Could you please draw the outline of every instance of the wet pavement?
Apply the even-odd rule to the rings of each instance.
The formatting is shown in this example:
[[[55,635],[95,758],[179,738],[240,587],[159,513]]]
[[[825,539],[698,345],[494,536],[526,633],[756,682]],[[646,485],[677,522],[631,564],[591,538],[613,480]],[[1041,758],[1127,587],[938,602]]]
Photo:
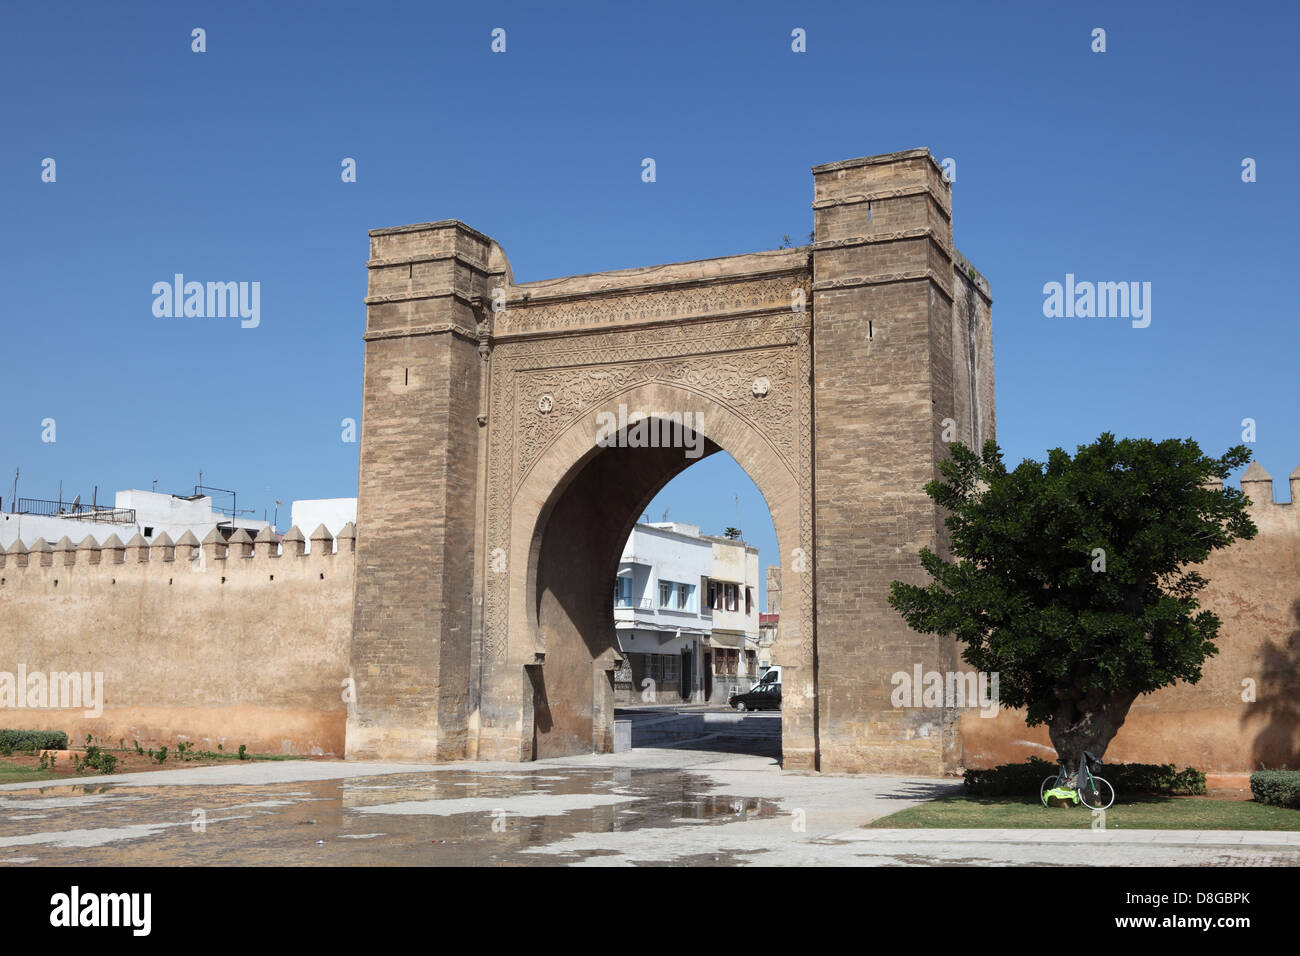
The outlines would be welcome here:
[[[224,863],[282,865],[389,864],[395,865],[524,864],[530,851],[552,845],[576,834],[611,833],[656,827],[700,825],[778,815],[778,801],[720,791],[694,775],[672,771],[567,769],[562,773],[535,768],[520,772],[475,772],[452,768],[355,778],[260,785],[174,785],[126,787],[98,782],[0,796],[0,863],[136,865]],[[551,862],[578,860],[601,851],[578,851]]]
[[[1118,862],[1300,864],[1300,845],[1217,844],[1142,841],[1138,832],[1108,843],[1088,839],[1088,831],[1037,831],[1041,834],[1074,833],[1058,844],[1031,834],[925,831],[862,830],[863,824],[959,787],[954,781],[917,778],[782,773],[771,755],[736,753],[748,743],[720,736],[682,746],[515,764],[408,765],[321,761],[256,762],[91,778],[68,784],[16,784],[0,787],[0,865],[500,865],[680,865],[789,864],[928,865]]]
[[[674,748],[516,764],[451,764],[436,766],[315,761],[262,762],[90,778],[60,786],[21,784],[0,787],[0,865],[330,865],[557,864],[590,862],[724,864],[761,859],[775,844],[852,825],[863,814],[855,809],[846,817],[822,791],[829,779],[867,790],[862,780],[782,774],[774,756],[728,752],[754,743],[715,737]],[[934,782],[928,780],[917,797],[882,804],[872,817],[899,809],[930,793]],[[900,799],[907,784],[895,779]],[[791,799],[802,790],[809,799]]]

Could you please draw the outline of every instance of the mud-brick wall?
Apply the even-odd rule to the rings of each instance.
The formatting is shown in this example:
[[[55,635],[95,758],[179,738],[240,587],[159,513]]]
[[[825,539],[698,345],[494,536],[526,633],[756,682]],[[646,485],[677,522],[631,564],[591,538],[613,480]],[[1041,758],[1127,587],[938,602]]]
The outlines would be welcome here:
[[[151,747],[187,739],[201,749],[234,751],[243,743],[253,752],[343,755],[346,714],[343,686],[348,670],[354,566],[354,535],[351,524],[340,531],[337,550],[323,526],[312,535],[309,555],[299,529],[290,529],[281,545],[267,530],[254,541],[242,529],[226,544],[215,531],[202,545],[189,533],[174,544],[163,534],[149,547],[139,535],[125,546],[115,535],[104,541],[14,543],[0,557],[0,727],[66,730],[73,741],[83,741],[88,732],[115,745],[119,738]],[[85,708],[22,707],[3,699],[4,673],[17,677],[21,666],[27,673],[74,672],[103,675],[102,715],[86,717]]]
[[[1263,767],[1300,769],[1300,509],[1300,468],[1290,477],[1292,503],[1274,503],[1271,479],[1256,462],[1242,478],[1242,489],[1251,501],[1250,515],[1259,529],[1256,537],[1215,553],[1198,569],[1210,582],[1200,596],[1201,605],[1220,617],[1219,653],[1205,662],[1202,679],[1195,685],[1179,683],[1138,699],[1105,755],[1108,762],[1174,763],[1213,772],[1245,772]],[[981,718],[975,712],[964,713],[961,726],[966,767],[987,767],[1036,755],[1055,760],[1045,727],[1026,728],[1021,711],[1002,711],[997,718]]]

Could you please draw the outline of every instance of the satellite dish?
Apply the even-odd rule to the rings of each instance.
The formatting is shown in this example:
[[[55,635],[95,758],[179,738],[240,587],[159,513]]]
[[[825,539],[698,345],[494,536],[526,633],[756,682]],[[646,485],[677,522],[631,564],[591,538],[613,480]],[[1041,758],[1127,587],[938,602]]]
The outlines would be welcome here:
[[[81,496],[77,495],[71,504],[68,510],[75,512],[78,508],[80,504],[80,497]]]

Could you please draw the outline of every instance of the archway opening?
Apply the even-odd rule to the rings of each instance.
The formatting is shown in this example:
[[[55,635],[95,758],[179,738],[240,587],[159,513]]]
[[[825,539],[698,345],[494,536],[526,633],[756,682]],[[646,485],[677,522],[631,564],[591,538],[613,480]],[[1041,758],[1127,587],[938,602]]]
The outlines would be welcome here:
[[[768,504],[752,477],[715,442],[699,434],[694,445],[638,444],[625,429],[575,463],[540,511],[530,560],[539,661],[527,667],[527,692],[532,695],[533,755],[538,758],[615,750],[625,746],[674,746],[780,758],[780,688],[762,679],[779,660],[774,660],[775,618],[766,619],[767,567],[780,565],[777,535]],[[669,421],[651,418],[651,433],[671,434]]]

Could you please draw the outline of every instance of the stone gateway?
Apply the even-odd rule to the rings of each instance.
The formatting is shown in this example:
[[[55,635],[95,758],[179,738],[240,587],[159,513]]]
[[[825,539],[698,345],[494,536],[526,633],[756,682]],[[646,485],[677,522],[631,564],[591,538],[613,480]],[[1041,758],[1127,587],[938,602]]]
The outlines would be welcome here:
[[[812,246],[516,284],[504,251],[490,238],[455,220],[371,231],[351,664],[357,697],[347,721],[346,750],[350,758],[522,760],[613,749],[613,673],[621,664],[612,621],[611,585],[625,541],[639,515],[664,485],[700,457],[725,449],[752,477],[770,508],[783,564],[783,607],[773,659],[784,667],[783,751],[786,768],[940,774],[962,760],[957,710],[893,707],[890,676],[901,670],[958,670],[954,642],[913,633],[885,602],[891,580],[921,581],[918,550],[944,546],[941,515],[922,490],[953,437],[974,445],[995,434],[989,285],[953,246],[950,184],[927,150],[919,149],[815,167]],[[693,454],[671,442],[610,441],[607,422],[657,418],[661,437],[691,421],[702,447]]]

